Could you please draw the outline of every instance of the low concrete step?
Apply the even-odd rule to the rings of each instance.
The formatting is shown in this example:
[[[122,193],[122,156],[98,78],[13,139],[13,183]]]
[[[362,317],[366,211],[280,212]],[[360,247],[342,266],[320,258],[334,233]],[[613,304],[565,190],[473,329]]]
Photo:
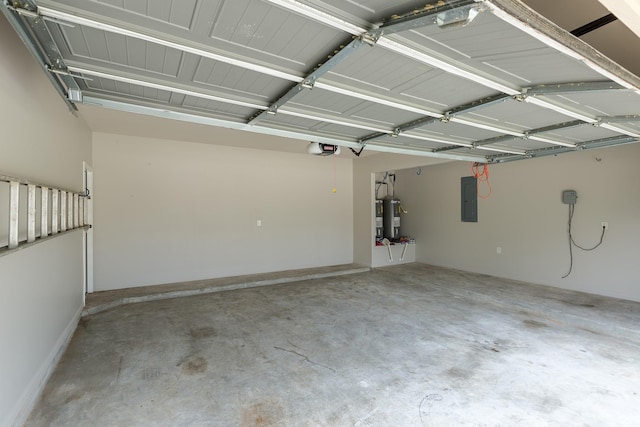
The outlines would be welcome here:
[[[368,272],[371,268],[355,264],[341,265],[303,269],[211,279],[122,289],[98,292],[87,295],[85,307],[82,312],[82,318],[91,315],[126,304],[176,298],[218,292],[266,286],[294,282],[338,276]]]

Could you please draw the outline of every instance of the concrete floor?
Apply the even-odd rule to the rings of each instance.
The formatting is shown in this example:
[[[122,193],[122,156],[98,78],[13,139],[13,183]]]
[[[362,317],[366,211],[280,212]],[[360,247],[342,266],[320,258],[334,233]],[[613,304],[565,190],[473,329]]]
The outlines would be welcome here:
[[[640,304],[417,264],[412,264],[345,276],[125,305],[84,318],[26,425],[33,426],[515,426],[634,426],[640,425]]]

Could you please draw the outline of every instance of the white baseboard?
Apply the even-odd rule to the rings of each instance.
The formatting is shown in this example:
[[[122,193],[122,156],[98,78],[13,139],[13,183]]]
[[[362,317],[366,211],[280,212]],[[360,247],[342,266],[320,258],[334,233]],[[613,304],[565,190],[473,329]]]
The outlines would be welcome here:
[[[71,339],[77,327],[83,307],[80,306],[60,336],[49,354],[37,371],[15,406],[15,409],[8,418],[10,421],[9,425],[15,427],[23,426],[34,406],[42,393],[47,382],[68,346]]]

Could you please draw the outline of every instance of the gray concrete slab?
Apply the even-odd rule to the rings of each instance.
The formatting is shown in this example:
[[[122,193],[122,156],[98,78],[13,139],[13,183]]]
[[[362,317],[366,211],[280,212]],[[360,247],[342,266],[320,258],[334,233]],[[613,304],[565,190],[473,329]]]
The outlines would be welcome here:
[[[411,264],[344,276],[120,306],[83,319],[27,424],[31,426],[95,425],[100,426],[574,426],[638,426],[640,416],[640,304],[418,264]]]

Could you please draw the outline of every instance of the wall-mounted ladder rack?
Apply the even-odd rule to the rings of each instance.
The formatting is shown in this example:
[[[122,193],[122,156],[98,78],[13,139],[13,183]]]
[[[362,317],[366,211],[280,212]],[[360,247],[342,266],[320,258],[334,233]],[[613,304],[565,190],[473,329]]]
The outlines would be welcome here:
[[[47,185],[34,183],[26,180],[8,176],[0,175],[0,184],[8,183],[8,217],[3,219],[8,222],[7,236],[0,229],[0,255],[6,254],[19,247],[56,236],[77,229],[90,227],[87,220],[89,194],[71,191]],[[7,185],[3,184],[0,194],[7,193]],[[0,198],[0,206],[4,210],[4,203]],[[21,198],[26,196],[26,203],[21,202]],[[0,221],[4,215],[0,214]]]

